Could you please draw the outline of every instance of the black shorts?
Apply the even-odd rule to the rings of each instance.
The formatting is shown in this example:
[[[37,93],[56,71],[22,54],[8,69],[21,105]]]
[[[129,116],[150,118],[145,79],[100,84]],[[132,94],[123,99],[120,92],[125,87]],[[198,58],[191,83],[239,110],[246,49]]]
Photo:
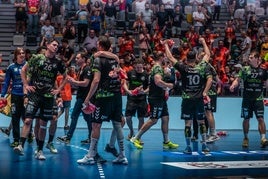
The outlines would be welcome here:
[[[204,105],[205,110],[210,110],[212,112],[216,112],[217,104],[217,95],[209,95],[211,101],[209,103],[205,104]]]
[[[204,106],[203,99],[201,98],[197,98],[195,99],[184,99],[182,100],[181,109],[181,119],[186,120],[191,120],[195,119],[200,120],[204,120],[205,118],[204,110]]]
[[[148,101],[150,105],[150,115],[149,117],[153,119],[158,119],[164,116],[169,116],[169,114],[166,100],[160,99],[161,100],[157,99],[148,99]]]
[[[53,118],[53,111],[54,101],[55,101],[53,96],[47,97],[40,95],[36,93],[31,93],[29,94],[28,95],[28,102],[26,106],[25,113],[25,118],[29,118],[33,119],[34,117],[38,117],[43,120],[45,121],[52,120]],[[38,109],[40,113],[38,115],[37,113]]]
[[[122,97],[121,93],[115,93],[114,96],[110,97],[108,97],[98,98],[94,100],[94,104],[96,107],[96,109],[92,115],[92,122],[99,123],[103,123],[101,122],[113,120],[114,121],[121,122],[122,112]]]
[[[127,101],[125,115],[126,117],[131,116],[135,116],[136,112],[137,112],[137,117],[140,118],[145,117],[147,114],[147,104],[146,99],[144,100],[138,100],[132,99],[128,99]]]
[[[249,99],[244,99],[242,100],[242,104],[241,117],[247,119],[254,117],[253,116],[253,111],[255,114],[256,118],[263,118],[264,114],[264,107],[263,100],[259,100],[253,99],[255,100]]]

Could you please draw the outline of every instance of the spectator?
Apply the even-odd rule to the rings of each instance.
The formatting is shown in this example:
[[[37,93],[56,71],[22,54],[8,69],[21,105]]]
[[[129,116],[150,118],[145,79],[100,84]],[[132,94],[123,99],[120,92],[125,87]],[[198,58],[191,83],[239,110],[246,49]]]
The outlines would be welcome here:
[[[51,25],[50,19],[46,19],[45,22],[45,23],[41,28],[41,34],[42,38],[45,38],[47,42],[48,41],[49,41],[53,39],[55,34],[55,30],[54,26]]]
[[[104,7],[104,15],[105,27],[106,33],[113,34],[114,32],[115,25],[116,13],[117,13],[116,11],[116,7],[113,1],[114,0],[108,0]]]
[[[229,51],[225,46],[224,48],[224,44],[223,40],[219,40],[218,43],[218,47],[212,49],[212,53],[213,57],[212,62],[213,67],[214,67],[219,75],[220,75],[220,73],[224,74],[225,72],[225,68],[227,61],[227,60],[229,56]]]
[[[181,37],[181,24],[183,20],[184,18],[185,20],[185,15],[182,13],[180,5],[176,5],[175,8],[175,10],[172,17],[173,17],[172,20],[172,37]]]
[[[241,45],[242,55],[241,53],[242,61],[243,63],[247,61],[248,56],[250,53],[252,46],[252,41],[250,37],[248,36],[248,32],[247,32],[243,30],[242,32],[241,30],[241,37],[243,38],[242,41]]]
[[[123,32],[123,36],[118,39],[119,55],[120,56],[121,56],[127,53],[132,53],[133,55],[134,51],[135,39],[131,36],[129,32],[125,31]]]
[[[78,35],[77,33],[78,37],[78,44],[82,43],[87,36],[89,23],[89,14],[87,10],[86,11],[86,6],[80,6],[80,8],[76,13],[75,17],[78,21],[77,25]]]
[[[249,18],[248,25],[247,23],[247,28],[249,32],[249,37],[251,38],[252,42],[252,49],[255,49],[257,44],[257,40],[258,36],[257,36],[258,34],[259,24],[256,19],[256,15],[251,15]]]
[[[49,6],[50,0],[42,0],[40,6],[40,11],[39,9],[40,13],[40,24],[42,27],[45,23],[45,21],[48,17],[49,13]]]
[[[119,0],[118,4],[119,2],[119,15],[118,20],[125,21],[126,19],[126,8],[127,0]]]
[[[216,2],[215,3],[213,17],[214,22],[216,20],[218,22],[219,22],[220,12],[221,10],[222,0],[215,0]]]
[[[65,27],[64,25],[62,32],[63,38],[68,40],[69,44],[70,47],[73,48],[74,48],[74,46],[76,38],[76,29],[71,19],[67,19],[65,23]]]
[[[93,48],[97,48],[97,44],[98,38],[95,33],[95,30],[91,29],[89,30],[89,34],[85,39],[82,45],[82,47],[84,47],[87,51],[87,53],[91,55],[91,49]]]
[[[99,36],[101,28],[101,17],[99,11],[93,11],[93,13],[90,17],[90,29],[94,30],[97,37],[98,36]]]
[[[198,6],[197,11],[195,11],[193,12],[193,16],[195,31],[199,34],[201,35],[202,34],[204,30],[204,26],[206,19],[204,13],[202,11],[202,6]]]
[[[26,31],[26,22],[27,18],[26,9],[26,2],[23,0],[16,0],[14,4],[15,9],[16,7],[16,12],[15,16],[16,20],[16,33],[19,33],[20,31],[21,30],[23,34],[24,35]]]
[[[68,41],[67,39],[62,39],[61,41],[62,43],[60,47],[59,47],[57,52],[59,55],[59,56],[64,63],[65,63],[66,67],[70,67],[72,64],[75,56],[74,49],[69,46]]]
[[[143,28],[139,35],[139,41],[140,57],[142,52],[151,53],[152,51],[150,46],[151,42],[151,37],[149,33],[148,34],[148,30],[145,26],[145,28]]]
[[[195,31],[194,26],[190,26],[188,31],[186,33],[185,37],[187,41],[188,41],[191,48],[195,48],[197,46],[199,37],[199,34]]]
[[[134,0],[133,4],[135,11],[134,9],[135,14],[139,14],[145,10],[145,6],[146,0]]]
[[[28,18],[27,27],[27,31],[29,35],[38,35],[38,30],[39,18],[39,14],[38,16],[39,11],[40,1],[38,0],[28,0],[27,3],[27,7],[28,11],[27,12]]]
[[[144,20],[143,19],[142,13],[138,14],[137,13],[136,19],[133,24],[133,28],[136,33],[138,34],[143,31],[141,30],[144,28],[146,28],[146,24]]]
[[[168,18],[167,13],[166,13],[164,4],[160,4],[160,8],[158,12],[156,14],[157,25],[159,30],[162,31],[166,25],[166,24],[168,20]]]
[[[229,49],[230,53],[230,58],[227,63],[231,68],[233,70],[232,66],[233,67],[236,64],[243,62],[241,60],[240,62],[240,57],[242,56],[240,56],[242,51],[241,48],[241,42],[243,42],[239,39],[238,39],[235,44],[231,45]]]
[[[62,28],[64,17],[64,11],[63,4],[63,0],[50,0],[50,14],[49,14],[53,24],[55,28],[56,33],[60,33],[62,32]]]
[[[224,29],[225,30],[224,43],[225,47],[229,48],[231,46],[236,43],[236,36],[235,34],[236,28],[234,24],[234,21],[231,19],[227,21]]]
[[[146,10],[142,11],[142,16],[147,28],[149,33],[151,33],[152,23],[153,16],[153,12],[150,8],[150,5],[147,1],[145,4],[145,9]]]

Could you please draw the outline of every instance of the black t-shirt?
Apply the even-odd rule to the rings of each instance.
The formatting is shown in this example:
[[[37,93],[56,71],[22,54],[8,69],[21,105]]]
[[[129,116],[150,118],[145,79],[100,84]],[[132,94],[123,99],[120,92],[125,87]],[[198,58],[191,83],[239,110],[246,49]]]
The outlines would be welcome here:
[[[144,91],[148,86],[149,82],[148,75],[146,72],[138,73],[134,70],[132,70],[127,73],[128,79],[127,79],[129,83],[128,82],[129,86],[129,90],[133,90],[137,87],[143,86]],[[146,98],[146,95],[144,94],[140,94],[136,96],[128,96],[128,99],[132,99],[130,98],[137,99],[142,99]]]
[[[54,17],[58,15],[61,15],[61,8],[63,5],[63,1],[61,0],[50,0],[50,4],[52,8],[51,16]]]
[[[164,99],[165,95],[165,90],[163,88],[156,85],[154,80],[154,76],[157,74],[163,77],[161,78],[164,79],[164,71],[162,67],[158,65],[154,65],[152,69],[150,74],[149,87],[149,93],[148,98],[151,99]]]
[[[96,98],[102,97],[106,97],[113,96],[113,93],[120,93],[121,91],[121,82],[118,73],[116,72],[118,69],[118,63],[115,59],[111,59],[103,57],[99,57],[101,58],[95,58],[93,63],[92,72],[99,71],[101,74],[101,76],[96,94]]]
[[[93,77],[93,75],[90,67],[88,66],[86,66],[78,72],[77,76],[79,81],[84,81],[82,80],[88,79],[90,80],[90,84],[89,82],[88,86],[84,87],[79,86],[77,90],[77,94],[76,98],[78,98],[85,99],[89,91]]]
[[[183,63],[176,63],[174,66],[174,68],[178,70],[181,74],[182,86],[182,98],[188,98],[186,99],[196,98],[200,98],[203,96],[202,94],[206,84],[207,78],[211,76],[212,74],[210,69],[208,65],[204,65],[201,63],[193,67],[185,64]]]

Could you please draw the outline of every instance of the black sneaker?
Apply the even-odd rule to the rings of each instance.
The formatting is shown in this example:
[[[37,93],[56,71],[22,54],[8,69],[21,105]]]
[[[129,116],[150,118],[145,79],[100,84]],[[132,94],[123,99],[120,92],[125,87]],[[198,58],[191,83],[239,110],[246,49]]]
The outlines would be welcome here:
[[[104,150],[107,152],[111,153],[112,154],[116,157],[120,156],[119,155],[116,149],[117,148],[112,148],[108,145],[110,144],[106,144],[106,146]]]
[[[82,140],[81,143],[82,144],[90,144],[91,140],[89,139],[84,139],[86,140]]]
[[[61,137],[57,137],[56,140],[59,140],[57,141],[67,144],[71,143],[70,142],[70,138],[67,136],[63,136]]]
[[[97,153],[94,158],[94,159],[97,163],[101,163],[102,164],[107,162],[107,160],[103,158]]]
[[[10,132],[8,128],[4,129],[5,128],[0,128],[0,131],[6,135],[8,138],[10,134]]]

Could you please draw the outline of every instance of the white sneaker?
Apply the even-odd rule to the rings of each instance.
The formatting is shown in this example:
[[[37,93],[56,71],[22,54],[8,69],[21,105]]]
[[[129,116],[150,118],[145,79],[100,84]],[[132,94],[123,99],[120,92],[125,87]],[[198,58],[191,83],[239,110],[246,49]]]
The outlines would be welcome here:
[[[221,138],[217,135],[211,135],[207,138],[206,142],[209,143],[211,143],[216,141],[220,139]]]
[[[56,154],[58,153],[57,149],[55,148],[52,142],[48,143],[47,142],[46,148],[50,150],[51,153]]]
[[[95,161],[93,157],[89,157],[86,155],[81,159],[77,160],[77,163],[81,165],[91,165],[95,164]]]
[[[126,157],[119,157],[121,156],[118,157],[112,161],[114,164],[121,164],[128,165],[128,161]]]
[[[44,155],[42,150],[40,150],[40,152],[39,150],[35,156],[36,159],[41,160],[45,160],[46,158]]]
[[[13,148],[14,152],[20,155],[24,155],[24,151],[22,145],[18,145],[18,146]]]

